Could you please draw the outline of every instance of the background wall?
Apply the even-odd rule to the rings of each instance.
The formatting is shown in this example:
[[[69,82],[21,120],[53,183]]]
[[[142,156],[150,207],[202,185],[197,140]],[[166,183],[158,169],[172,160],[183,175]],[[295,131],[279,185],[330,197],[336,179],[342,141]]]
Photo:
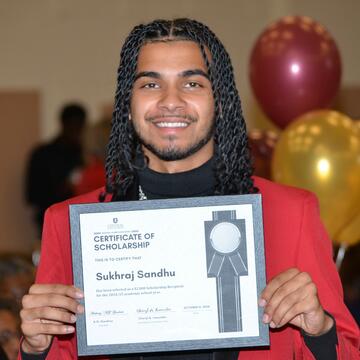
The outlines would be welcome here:
[[[125,37],[135,24],[156,18],[189,17],[202,21],[209,25],[225,44],[232,58],[238,86],[249,127],[273,128],[257,107],[252,96],[248,78],[248,63],[251,49],[260,32],[271,22],[285,15],[307,15],[322,23],[330,32],[337,42],[343,61],[343,87],[360,85],[359,48],[360,23],[358,17],[360,13],[360,0],[304,0],[300,1],[292,0],[146,0],[40,0],[34,1],[0,0],[0,90],[14,92],[18,91],[35,90],[40,94],[38,117],[24,118],[23,122],[29,122],[40,129],[31,140],[31,145],[42,139],[49,139],[58,130],[57,113],[64,102],[77,100],[89,107],[91,119],[97,119],[105,107],[112,103],[120,48]],[[24,227],[24,233],[16,242],[11,239],[0,239],[3,249],[21,249],[27,251],[32,247],[28,232]],[[6,159],[9,163],[17,162],[18,168],[24,168],[24,163],[12,156],[17,150],[10,145]],[[8,191],[22,193],[21,183],[9,180],[12,186]],[[9,129],[6,119],[1,119],[1,132],[7,133]],[[0,178],[0,189],[4,186],[4,180]],[[25,128],[19,126],[18,131],[26,132]]]
[[[269,123],[263,121],[261,112],[253,108],[253,101],[247,76],[249,55],[256,38],[268,23],[286,15],[307,15],[322,23],[330,31],[339,46],[343,61],[343,85],[360,84],[360,48],[358,40],[360,33],[360,23],[358,19],[360,8],[360,0],[301,0],[224,0],[220,1],[210,0],[109,0],[100,2],[96,0],[40,0],[34,1],[0,0],[0,88],[22,89],[35,88],[41,90],[41,137],[47,138],[54,134],[57,129],[57,113],[61,105],[66,101],[76,99],[89,106],[92,118],[98,117],[104,104],[112,103],[115,86],[116,71],[119,59],[119,51],[124,38],[132,27],[137,23],[161,17],[167,18],[188,16],[206,22],[224,42],[232,58],[238,85],[250,127],[256,126],[271,127]]]

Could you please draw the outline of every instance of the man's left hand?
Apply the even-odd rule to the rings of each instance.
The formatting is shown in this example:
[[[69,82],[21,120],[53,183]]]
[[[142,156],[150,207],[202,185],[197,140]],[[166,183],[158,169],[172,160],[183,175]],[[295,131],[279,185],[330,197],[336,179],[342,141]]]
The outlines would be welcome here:
[[[302,329],[309,335],[318,336],[323,334],[330,330],[334,323],[332,318],[325,313],[320,303],[317,293],[317,288],[308,273],[302,272],[295,268],[291,268],[281,273],[272,279],[265,288],[262,293],[259,301],[259,305],[264,307],[264,311],[263,322],[269,324],[271,328],[279,328],[287,324],[291,324]]]

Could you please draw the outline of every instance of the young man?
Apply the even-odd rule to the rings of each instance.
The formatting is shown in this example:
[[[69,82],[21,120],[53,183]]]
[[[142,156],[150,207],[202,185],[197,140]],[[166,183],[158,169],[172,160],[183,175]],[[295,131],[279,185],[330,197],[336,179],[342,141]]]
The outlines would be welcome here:
[[[21,346],[23,359],[77,359],[75,328],[76,314],[84,311],[77,301],[83,294],[72,286],[72,269],[70,247],[68,204],[75,203],[251,193],[260,190],[263,200],[267,284],[258,303],[264,307],[264,322],[270,324],[270,347],[232,351],[206,351],[197,353],[146,355],[145,359],[236,359],[292,359],[336,359],[356,359],[359,355],[359,331],[343,304],[341,285],[331,258],[331,244],[320,222],[316,201],[313,195],[305,191],[289,188],[251,177],[252,173],[245,126],[229,56],[216,36],[204,25],[188,19],[178,19],[173,21],[157,21],[135,27],[125,42],[121,54],[112,130],[106,167],[107,175],[107,188],[52,206],[47,212],[43,236],[41,260],[37,276],[37,283],[24,298],[21,315],[24,338]]]

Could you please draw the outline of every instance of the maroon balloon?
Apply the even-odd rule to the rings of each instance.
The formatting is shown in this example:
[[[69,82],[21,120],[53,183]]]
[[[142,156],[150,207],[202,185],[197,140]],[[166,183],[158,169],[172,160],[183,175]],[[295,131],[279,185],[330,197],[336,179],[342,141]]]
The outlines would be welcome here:
[[[335,42],[331,36],[323,26],[308,17],[292,16],[287,16],[266,28],[256,42],[251,54],[250,65],[250,81],[256,97],[262,108],[267,115],[274,123],[283,128],[295,118],[300,115],[311,110],[329,107],[334,99],[339,88],[341,73],[341,61],[339,52]]]

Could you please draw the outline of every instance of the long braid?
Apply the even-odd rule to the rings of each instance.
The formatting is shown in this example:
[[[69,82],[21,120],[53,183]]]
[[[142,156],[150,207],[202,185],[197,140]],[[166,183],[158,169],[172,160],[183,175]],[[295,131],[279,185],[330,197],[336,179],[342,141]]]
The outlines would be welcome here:
[[[253,193],[257,191],[251,178],[252,169],[245,122],[242,114],[241,103],[235,83],[233,71],[230,58],[223,45],[212,31],[206,26],[196,21],[188,19],[177,19],[172,21],[164,20],[156,20],[146,25],[140,25],[134,28],[127,38],[121,52],[121,59],[118,71],[117,85],[111,132],[106,163],[106,170],[107,182],[106,191],[120,197],[124,197],[129,188],[134,183],[136,167],[134,164],[137,154],[142,153],[139,142],[129,121],[131,93],[136,73],[137,60],[140,49],[145,43],[161,41],[189,40],[198,43],[203,57],[207,66],[215,101],[215,130],[214,134],[215,146],[215,195]],[[208,59],[207,50],[208,50],[212,59]]]
[[[133,163],[138,145],[129,121],[131,91],[136,72],[137,60],[138,54],[145,34],[143,30],[145,26],[141,25],[135,28],[126,40],[120,55],[121,61],[118,69],[117,82],[118,86],[116,91],[115,98],[114,110],[112,118],[112,127],[107,152],[107,157],[105,166],[107,182],[106,191],[123,197],[134,178],[134,167]]]

